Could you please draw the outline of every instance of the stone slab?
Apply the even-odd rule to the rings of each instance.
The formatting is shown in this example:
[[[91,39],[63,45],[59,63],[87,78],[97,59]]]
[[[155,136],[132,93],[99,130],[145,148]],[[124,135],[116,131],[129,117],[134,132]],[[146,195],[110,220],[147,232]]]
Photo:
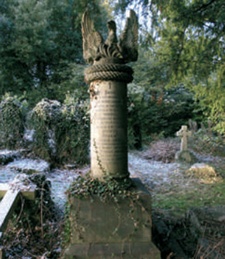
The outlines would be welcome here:
[[[32,184],[34,185],[31,185],[27,187],[19,188],[19,189],[21,192],[24,198],[28,199],[29,200],[33,200],[35,199],[36,191],[35,193],[36,187],[36,185]],[[9,184],[4,183],[0,183],[0,198],[2,198],[10,188]]]
[[[4,251],[2,247],[0,247],[0,259],[5,259],[5,255]]]
[[[15,182],[13,186],[13,182],[10,184],[5,184],[1,183],[0,186],[0,198],[3,198],[0,202],[0,233],[4,231],[7,225],[7,223],[14,209],[17,204],[20,195],[23,195],[23,197],[32,200],[34,200],[35,196],[35,193],[36,185],[32,184],[28,186],[24,186],[22,182]]]
[[[13,190],[8,190],[4,196],[0,203],[0,232],[4,231],[7,225],[7,223],[11,215],[11,214],[15,207],[17,202],[18,202],[19,196],[20,191],[19,190],[11,191]]]
[[[0,183],[0,198],[2,198],[4,196],[8,189],[8,184],[2,183]]]

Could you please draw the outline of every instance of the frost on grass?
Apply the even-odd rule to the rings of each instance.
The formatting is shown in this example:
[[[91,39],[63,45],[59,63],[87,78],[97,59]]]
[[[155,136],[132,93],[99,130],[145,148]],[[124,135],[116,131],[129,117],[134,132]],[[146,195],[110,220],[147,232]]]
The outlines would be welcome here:
[[[48,164],[46,161],[39,159],[40,160],[26,159],[19,159],[21,160],[16,160],[12,162],[7,165],[7,168],[14,169],[20,172],[26,173],[30,174],[28,173],[42,172],[46,172],[50,170],[49,162]]]

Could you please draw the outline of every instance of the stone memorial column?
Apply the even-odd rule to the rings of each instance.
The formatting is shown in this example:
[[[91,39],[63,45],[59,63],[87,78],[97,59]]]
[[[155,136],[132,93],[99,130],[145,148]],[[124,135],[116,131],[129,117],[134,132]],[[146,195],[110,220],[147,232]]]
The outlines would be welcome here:
[[[129,177],[128,166],[127,141],[127,84],[133,80],[133,70],[124,64],[128,62],[137,60],[137,44],[138,26],[136,14],[132,10],[125,26],[124,32],[121,35],[119,40],[117,40],[116,29],[116,25],[114,21],[109,21],[107,25],[108,27],[108,37],[104,42],[100,33],[95,31],[93,23],[89,17],[88,12],[84,14],[82,22],[83,43],[84,57],[92,66],[85,70],[85,80],[90,84],[89,93],[90,91],[91,119],[91,174],[93,178],[97,178],[102,180],[106,177],[116,179],[120,179]]]
[[[91,68],[86,70],[86,79],[93,75],[99,74],[102,79],[98,80],[92,79],[90,85],[90,98],[91,110],[90,115],[91,123],[91,173],[93,178],[98,178],[100,179],[105,177],[116,178],[125,178],[129,176],[128,169],[127,146],[127,83],[132,80],[132,71],[129,67],[110,64],[109,66],[103,65],[102,66],[96,65],[92,66]],[[116,76],[110,80],[104,80],[104,78],[109,74]],[[124,76],[119,80],[120,73]],[[128,70],[124,72],[119,70],[121,69]],[[107,69],[108,67],[109,71],[103,71]]]
[[[84,57],[91,66],[85,70],[85,79],[89,84],[91,111],[91,177],[104,181],[103,185],[108,182],[111,184],[115,182],[110,180],[129,178],[127,156],[127,84],[133,80],[132,76],[133,72],[131,68],[125,65],[128,61],[137,61],[137,34],[138,30],[136,13],[131,11],[123,32],[118,41],[116,34],[116,26],[114,21],[108,21],[108,37],[104,42],[102,37],[94,28],[92,21],[87,13],[83,14],[82,25]],[[151,195],[138,178],[129,180],[134,184],[132,189],[125,188],[130,194],[126,197],[117,193],[115,201],[109,194],[107,202],[102,202],[98,194],[95,192],[86,196],[81,199],[75,195],[70,196],[69,200],[70,208],[69,216],[70,234],[70,241],[63,255],[63,259],[78,258],[88,258],[92,259],[101,258],[149,258],[160,259],[160,252],[155,246],[152,241],[152,234],[151,229],[152,225],[151,212]]]

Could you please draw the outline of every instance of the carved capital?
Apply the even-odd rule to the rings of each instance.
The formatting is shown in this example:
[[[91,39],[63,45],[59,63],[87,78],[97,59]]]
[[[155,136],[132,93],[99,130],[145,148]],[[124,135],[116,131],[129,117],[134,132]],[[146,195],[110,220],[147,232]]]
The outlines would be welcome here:
[[[102,36],[99,32],[95,30],[93,21],[92,21],[88,12],[85,12],[82,18],[82,26],[83,48],[83,56],[87,63],[96,65],[103,64],[124,64],[132,61],[136,61],[138,57],[138,20],[136,15],[134,11],[130,9],[130,16],[127,18],[125,27],[118,40],[116,32],[116,24],[114,21],[110,21],[107,23],[108,31],[108,36],[105,42]]]

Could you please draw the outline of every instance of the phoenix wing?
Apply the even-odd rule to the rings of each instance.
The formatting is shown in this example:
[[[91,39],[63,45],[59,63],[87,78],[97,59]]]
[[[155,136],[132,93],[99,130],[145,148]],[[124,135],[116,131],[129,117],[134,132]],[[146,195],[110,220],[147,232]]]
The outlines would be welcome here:
[[[82,21],[81,25],[82,27],[83,49],[83,56],[87,63],[88,63],[92,64],[96,58],[98,54],[98,50],[99,46],[103,43],[103,39],[100,33],[95,30],[93,21],[91,19],[88,12],[87,11],[83,14]]]
[[[125,27],[123,31],[120,36],[119,45],[120,52],[121,52],[124,59],[125,63],[127,63],[131,61],[136,61],[138,57],[138,19],[136,13],[132,10],[130,10],[130,12],[129,16],[126,21]]]

